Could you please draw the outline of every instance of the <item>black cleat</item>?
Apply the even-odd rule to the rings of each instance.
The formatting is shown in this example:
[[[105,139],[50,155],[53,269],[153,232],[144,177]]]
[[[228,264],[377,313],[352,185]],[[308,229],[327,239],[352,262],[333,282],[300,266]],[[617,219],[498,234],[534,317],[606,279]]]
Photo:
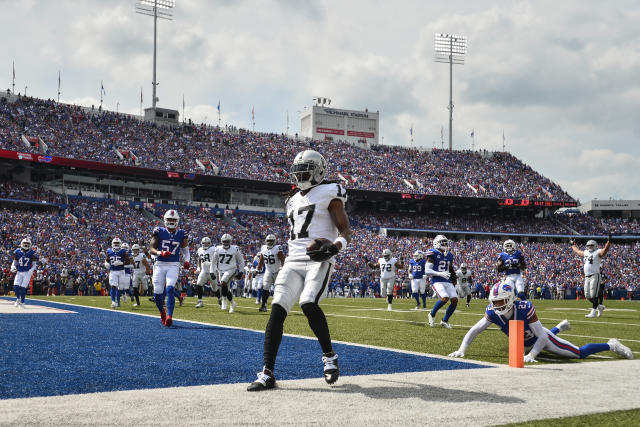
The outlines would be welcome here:
[[[267,312],[267,308],[266,306],[262,306],[259,308],[259,312]]]
[[[272,372],[265,368],[265,369],[257,374],[257,380],[253,382],[247,387],[247,391],[261,391],[275,388],[276,382]]]
[[[329,356],[323,355],[322,359],[324,366],[324,377],[325,381],[329,384],[333,384],[337,381],[339,377],[339,373],[338,358],[337,354],[333,353],[333,355]]]

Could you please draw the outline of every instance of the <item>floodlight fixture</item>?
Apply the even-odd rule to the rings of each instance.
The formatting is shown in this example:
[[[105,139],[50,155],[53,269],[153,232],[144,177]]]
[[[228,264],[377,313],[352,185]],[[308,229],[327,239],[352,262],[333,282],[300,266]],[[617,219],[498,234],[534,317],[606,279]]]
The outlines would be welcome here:
[[[152,93],[152,107],[155,109],[157,101],[156,90],[157,85],[159,84],[156,79],[157,53],[157,19],[173,20],[173,9],[175,6],[175,0],[139,0],[135,5],[135,12],[141,14],[154,17],[154,34],[153,57],[153,70]]]
[[[434,38],[435,58],[435,62],[449,63],[450,67],[450,83],[449,92],[450,96],[448,110],[449,108],[449,149],[452,150],[452,114],[454,106],[452,100],[452,72],[454,64],[460,65],[464,65],[465,56],[467,52],[467,37],[447,34],[436,33]]]

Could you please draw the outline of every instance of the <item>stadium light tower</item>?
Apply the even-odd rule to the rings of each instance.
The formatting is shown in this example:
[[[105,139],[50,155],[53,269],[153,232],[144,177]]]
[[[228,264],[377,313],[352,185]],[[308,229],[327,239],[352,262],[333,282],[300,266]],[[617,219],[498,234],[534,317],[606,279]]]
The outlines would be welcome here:
[[[452,76],[453,64],[463,65],[467,49],[467,38],[464,36],[459,36],[448,34],[442,34],[436,33],[434,38],[435,54],[435,62],[449,63],[450,67],[450,96],[448,110],[449,108],[449,149],[452,150],[452,114],[453,110],[452,93]]]
[[[158,18],[168,20],[172,20],[173,16],[173,9],[175,6],[175,0],[141,0],[134,5],[136,13],[154,17],[154,33],[153,56],[153,71],[152,94],[152,106],[155,110],[157,99],[156,92],[156,88],[158,84],[156,80],[157,45],[157,22]]]

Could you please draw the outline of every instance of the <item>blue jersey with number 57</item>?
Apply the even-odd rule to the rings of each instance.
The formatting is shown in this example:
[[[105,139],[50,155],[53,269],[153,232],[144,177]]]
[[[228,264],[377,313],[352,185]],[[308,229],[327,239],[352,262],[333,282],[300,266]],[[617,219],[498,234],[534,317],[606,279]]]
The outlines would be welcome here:
[[[450,272],[450,268],[453,263],[453,255],[450,251],[445,254],[434,248],[429,250],[425,254],[425,258],[431,258],[433,265],[433,270],[440,272]],[[450,283],[452,281],[450,279],[446,279],[438,276],[431,276],[431,283],[440,282],[446,282]]]
[[[128,253],[126,249],[122,248],[115,252],[111,247],[107,251],[107,256],[109,260],[110,266],[110,271],[120,271],[124,270],[124,266],[125,258]],[[117,266],[113,265],[115,261],[119,261],[123,264]]]
[[[16,262],[16,267],[19,272],[25,272],[30,270],[33,266],[33,261],[37,260],[38,256],[35,253],[33,249],[30,249],[26,252],[19,248],[14,251],[14,258]]]
[[[410,262],[410,270],[413,279],[421,279],[424,275],[425,266],[426,262],[426,259],[422,258],[422,259],[416,261],[415,259],[411,259]]]
[[[153,234],[158,240],[158,246],[156,249],[160,251],[167,251],[171,252],[171,255],[167,257],[158,256],[156,261],[163,262],[180,262],[180,250],[183,242],[186,236],[186,231],[181,229],[176,230],[175,233],[171,233],[164,227],[157,227],[153,230]]]
[[[506,268],[505,273],[506,275],[517,274],[521,274],[521,268],[524,257],[522,253],[518,250],[511,254],[505,252],[499,253],[499,260],[501,260]]]

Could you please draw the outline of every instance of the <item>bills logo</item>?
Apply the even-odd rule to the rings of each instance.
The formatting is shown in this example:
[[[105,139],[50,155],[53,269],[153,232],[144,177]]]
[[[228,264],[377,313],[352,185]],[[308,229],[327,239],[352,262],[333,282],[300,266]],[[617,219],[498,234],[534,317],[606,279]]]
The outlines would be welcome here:
[[[52,161],[52,157],[50,156],[38,156],[37,158],[38,162],[49,163]]]
[[[503,290],[506,291],[513,291],[513,290],[512,286],[508,284],[504,284],[503,286]]]

